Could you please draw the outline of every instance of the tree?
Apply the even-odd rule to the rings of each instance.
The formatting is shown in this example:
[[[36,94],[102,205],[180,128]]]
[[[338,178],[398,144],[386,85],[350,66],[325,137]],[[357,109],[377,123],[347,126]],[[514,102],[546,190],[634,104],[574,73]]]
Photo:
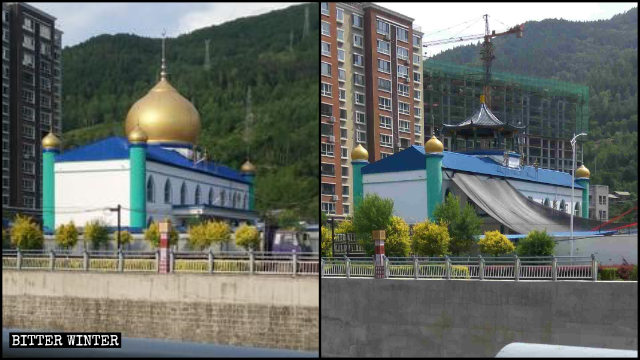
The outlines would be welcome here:
[[[358,241],[368,255],[374,254],[374,244],[372,240],[372,231],[377,230],[386,230],[390,224],[393,211],[393,199],[384,199],[375,194],[367,194],[356,209],[353,219],[354,232],[358,235]]]
[[[228,223],[221,221],[211,221],[207,222],[206,229],[207,236],[212,239],[214,243],[220,243],[220,244],[229,242],[231,239],[231,229]]]
[[[41,230],[35,222],[30,217],[26,216],[17,215],[12,228],[11,229],[11,242],[13,246],[22,249],[43,249],[44,236]]]
[[[525,238],[520,241],[517,248],[517,252],[519,256],[551,256],[554,254],[555,242],[551,236],[544,231],[540,231],[534,230],[528,234]]]
[[[484,237],[478,241],[478,244],[482,253],[497,256],[511,253],[516,249],[512,242],[507,239],[505,235],[496,230],[497,231],[488,231],[484,233]]]
[[[278,214],[278,226],[283,229],[288,230],[299,231],[304,230],[300,224],[300,219],[299,214],[292,210],[288,209]]]
[[[154,222],[145,230],[144,235],[145,240],[149,242],[153,248],[157,248],[159,246],[160,238],[159,227],[157,222]],[[171,226],[169,237],[169,245],[172,246],[177,245],[179,236],[175,228]]]
[[[85,243],[90,240],[93,249],[99,249],[108,244],[109,238],[109,232],[107,227],[105,223],[100,219],[96,219],[89,222],[85,224],[84,231],[84,237]]]
[[[335,233],[340,234],[346,234],[353,233],[354,231],[353,223],[351,219],[347,217],[344,221],[340,222],[336,228],[334,230]]]
[[[321,213],[321,219],[320,224],[321,226],[325,226],[327,223],[327,215],[323,210]]]
[[[246,249],[247,250],[258,250],[260,243],[260,238],[258,230],[255,226],[251,226],[245,223],[236,229],[235,236],[235,240],[237,245]]]
[[[451,237],[450,248],[451,253],[455,255],[459,255],[463,253],[468,253],[471,249],[474,243],[474,236],[481,233],[482,220],[477,215],[473,207],[468,203],[461,209],[459,205],[459,199],[450,192],[444,202],[437,205],[434,211],[434,216],[437,222],[446,223]]]
[[[55,238],[57,245],[68,250],[76,245],[78,240],[78,230],[72,220],[68,225],[62,224],[56,229],[55,234]]]
[[[125,246],[131,244],[133,241],[133,237],[131,233],[129,231],[123,230],[124,231],[120,231],[120,242],[122,246]],[[117,233],[118,232],[114,233],[114,237],[116,240],[117,243]]]
[[[417,255],[434,257],[435,256],[443,256],[449,254],[448,250],[450,239],[449,233],[446,225],[434,223],[427,220],[427,221],[414,225],[412,244],[413,252]]]
[[[321,229],[321,256],[326,257],[333,257],[332,250],[331,235],[331,231],[324,226],[322,226]]]
[[[2,247],[3,249],[7,249],[10,248],[11,244],[11,242],[8,230],[3,228],[2,231]]]
[[[409,234],[409,227],[403,219],[397,216],[393,216],[389,225],[386,229],[386,237],[384,245],[386,255],[390,257],[405,257],[409,255],[411,247],[411,240]]]

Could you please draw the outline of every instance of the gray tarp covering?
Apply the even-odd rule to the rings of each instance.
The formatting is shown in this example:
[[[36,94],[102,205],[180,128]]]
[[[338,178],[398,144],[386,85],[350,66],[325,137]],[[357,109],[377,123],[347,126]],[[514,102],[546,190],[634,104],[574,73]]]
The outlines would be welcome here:
[[[546,230],[550,233],[570,231],[570,215],[566,213],[543,206],[528,199],[517,190],[507,181],[503,179],[460,173],[455,173],[452,179],[457,186],[486,213],[500,223],[518,233],[525,234],[533,230]],[[574,231],[587,230],[587,224],[582,224],[579,218],[574,216]]]

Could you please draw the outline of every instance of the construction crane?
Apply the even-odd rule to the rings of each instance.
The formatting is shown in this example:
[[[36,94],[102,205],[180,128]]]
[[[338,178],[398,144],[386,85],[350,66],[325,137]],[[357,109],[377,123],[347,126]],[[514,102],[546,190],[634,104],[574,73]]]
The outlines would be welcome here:
[[[423,42],[423,47],[426,47],[470,40],[484,39],[481,52],[481,58],[483,61],[485,70],[484,79],[483,93],[485,96],[485,102],[487,107],[491,107],[490,87],[491,73],[491,64],[494,58],[495,60],[494,49],[491,39],[500,36],[511,34],[516,34],[517,38],[522,38],[524,29],[524,24],[517,25],[504,32],[498,33],[489,30],[488,14],[484,14],[485,26],[485,34],[464,36],[460,37],[455,37],[433,41]]]

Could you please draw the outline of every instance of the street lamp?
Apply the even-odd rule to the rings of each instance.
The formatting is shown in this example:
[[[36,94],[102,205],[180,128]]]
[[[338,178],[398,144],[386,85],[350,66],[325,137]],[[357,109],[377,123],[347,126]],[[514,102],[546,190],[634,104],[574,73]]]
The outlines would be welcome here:
[[[121,220],[120,222],[121,216],[121,206],[119,203],[116,208],[109,208],[109,211],[113,212],[117,212],[117,250],[120,250],[120,244],[121,236],[120,232],[121,228]]]
[[[576,157],[575,146],[577,137],[584,135],[588,135],[585,133],[581,133],[576,135],[572,138],[570,142],[572,147],[572,180],[571,185],[572,189],[571,208],[570,214],[571,214],[570,220],[571,238],[570,236],[571,244],[570,256],[573,256],[574,241],[573,226],[573,216],[575,210],[574,195],[574,188],[575,174],[576,166],[575,161],[576,163]]]

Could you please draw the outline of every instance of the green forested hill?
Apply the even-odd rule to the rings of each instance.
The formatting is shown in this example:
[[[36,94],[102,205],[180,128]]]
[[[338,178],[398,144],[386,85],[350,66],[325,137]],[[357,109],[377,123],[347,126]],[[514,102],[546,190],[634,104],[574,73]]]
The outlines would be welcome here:
[[[519,39],[514,36],[505,36],[494,40],[496,58],[493,63],[493,70],[572,82],[589,86],[589,103],[590,119],[588,139],[585,149],[584,159],[592,174],[591,183],[609,185],[610,191],[619,190],[637,193],[637,142],[638,120],[637,115],[638,93],[638,20],[637,7],[625,13],[617,15],[609,20],[583,22],[549,19],[542,21],[525,23],[524,37]],[[436,55],[434,59],[465,65],[482,66],[479,56],[480,47],[476,44],[455,48]]]
[[[237,169],[245,159],[248,146],[244,141],[248,88],[250,92],[253,125],[248,135],[251,160],[257,167],[256,198],[258,210],[282,208],[290,209],[308,219],[316,219],[318,206],[318,108],[319,58],[318,49],[319,27],[318,5],[314,3],[295,6],[263,15],[245,18],[195,31],[166,41],[166,55],[170,82],[184,96],[192,101],[201,114],[202,130],[199,144],[208,149],[212,159]],[[64,147],[69,148],[111,135],[123,135],[125,115],[133,103],[147,92],[159,78],[162,40],[129,35],[99,35],[79,45],[63,49],[63,111]],[[210,70],[204,69],[205,39],[210,39]],[[309,13],[309,23],[305,34],[305,7]]]

